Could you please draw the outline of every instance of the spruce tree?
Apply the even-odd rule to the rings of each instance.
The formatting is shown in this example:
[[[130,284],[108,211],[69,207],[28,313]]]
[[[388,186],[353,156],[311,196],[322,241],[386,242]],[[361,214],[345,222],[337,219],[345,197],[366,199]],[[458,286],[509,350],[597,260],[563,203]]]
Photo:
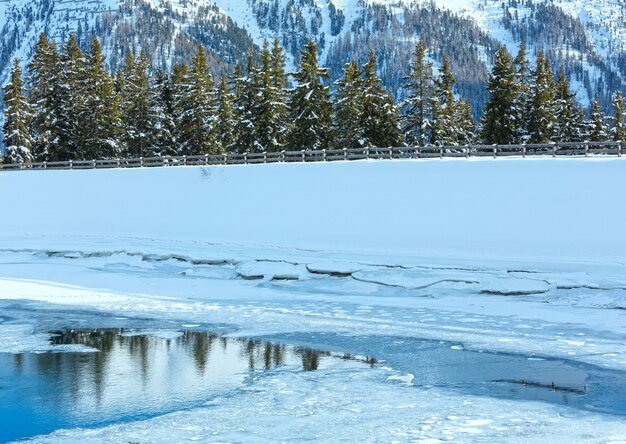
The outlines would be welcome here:
[[[154,124],[153,136],[150,140],[151,144],[150,151],[153,155],[163,157],[177,154],[175,137],[176,129],[174,114],[173,89],[170,82],[170,78],[161,69],[157,69],[154,76],[154,80],[151,86],[150,97],[150,116],[149,120]]]
[[[114,89],[114,80],[106,70],[105,65],[105,58],[98,40],[94,35],[89,52],[86,56],[86,76],[79,118],[82,123],[79,136],[79,144],[82,158],[91,159],[107,158],[114,157],[120,154],[120,146],[118,138],[118,131],[120,124],[117,99]]]
[[[403,113],[403,130],[406,136],[407,142],[412,145],[422,146],[428,143],[430,138],[429,131],[431,114],[430,107],[434,87],[433,83],[432,66],[426,59],[426,55],[427,47],[421,39],[417,44],[411,62],[411,71],[409,75],[405,77],[404,89],[408,92],[408,96],[402,105]]]
[[[513,62],[513,66],[515,70],[515,92],[516,96],[514,102],[514,108],[513,112],[515,117],[516,133],[514,139],[514,143],[522,143],[528,140],[528,118],[530,95],[530,81],[529,62],[527,57],[526,44],[523,39],[520,44],[518,52]]]
[[[490,97],[486,105],[481,121],[482,128],[481,137],[484,143],[491,144],[513,144],[518,134],[516,118],[516,76],[511,57],[503,46],[498,52],[488,82],[488,90]]]
[[[229,89],[226,78],[222,77],[219,87],[218,93],[217,122],[217,144],[223,152],[228,152],[233,151],[236,140],[236,133],[235,135],[236,123],[235,116],[233,106],[234,108],[235,97]]]
[[[44,161],[48,159],[50,151],[55,151],[53,147],[57,128],[56,119],[60,109],[60,98],[58,94],[60,69],[60,59],[56,44],[53,40],[48,40],[45,34],[41,33],[38,41],[34,47],[34,52],[28,67],[27,90],[33,114],[33,118],[30,125],[33,141],[32,155],[37,161]]]
[[[580,115],[575,99],[575,93],[570,92],[569,83],[562,68],[559,73],[555,88],[555,125],[552,140],[558,142],[570,142],[580,140],[578,117]]]
[[[605,120],[605,114],[601,111],[598,100],[594,99],[592,103],[592,109],[589,124],[588,123],[589,131],[589,137],[590,141],[599,142],[608,140],[607,127]]]
[[[462,100],[457,101],[454,117],[457,129],[456,133],[457,137],[455,145],[468,145],[474,142],[475,123],[474,118],[472,115],[470,104],[468,100],[460,99]]]
[[[216,101],[213,81],[210,73],[205,51],[200,45],[193,60],[186,79],[187,87],[184,95],[178,99],[180,112],[177,123],[180,128],[180,137],[179,141],[181,149],[184,154],[217,154],[222,151],[216,144],[215,119]]]
[[[362,125],[363,105],[362,95],[363,83],[361,75],[361,70],[356,62],[352,61],[344,66],[344,77],[336,82],[337,90],[334,98],[335,110],[335,131],[338,146],[345,148],[359,148],[364,146],[366,142]]]
[[[528,114],[528,130],[530,143],[546,143],[550,141],[553,135],[555,128],[555,109],[554,104],[555,88],[555,84],[552,71],[548,60],[542,52],[537,52],[536,65],[533,75],[531,89],[530,108]]]
[[[458,128],[455,119],[455,112],[457,105],[453,90],[454,85],[456,82],[451,70],[448,58],[444,57],[440,71],[439,78],[435,80],[435,92],[432,101],[433,116],[431,128],[431,140],[432,144],[442,146],[456,145]]]
[[[269,44],[265,41],[260,57],[261,61],[256,74],[257,103],[254,111],[256,132],[255,145],[255,151],[280,151],[284,147],[286,132],[286,107],[284,93],[284,57],[280,53],[270,51]]]
[[[625,141],[626,137],[625,107],[625,102],[624,98],[619,90],[618,90],[612,103],[614,114],[612,119],[613,123],[611,130],[611,136],[614,141]]]
[[[55,143],[56,147],[50,154],[51,160],[71,160],[80,158],[82,149],[80,138],[81,130],[86,123],[84,120],[85,116],[83,112],[86,106],[84,102],[87,77],[86,70],[86,61],[75,35],[71,33],[61,53],[61,63],[62,67],[56,87],[55,95],[58,101],[58,112],[53,123],[55,133]]]
[[[235,151],[242,153],[256,150],[256,136],[257,124],[256,120],[259,98],[256,79],[258,73],[258,69],[254,62],[253,52],[249,51],[248,56],[246,72],[244,73],[241,67],[237,67],[233,76],[232,81],[235,97],[235,105],[234,109],[236,124],[235,135],[236,133]]]
[[[376,147],[398,147],[402,142],[402,131],[398,121],[399,112],[390,94],[386,91],[382,85],[382,80],[377,76],[376,69],[376,59],[373,51],[370,51],[369,60],[367,64],[363,67],[363,74],[361,99],[362,105],[361,126],[365,143],[367,146]],[[451,100],[455,101],[453,95]]]
[[[33,157],[31,153],[32,142],[28,127],[30,121],[32,116],[30,108],[25,96],[21,69],[19,60],[16,59],[12,68],[10,82],[3,88],[3,93],[5,120],[3,128],[4,135],[5,157],[5,162],[11,164],[18,164],[29,163],[33,161]]]
[[[291,115],[293,123],[288,138],[288,145],[292,150],[311,149],[325,149],[332,145],[332,106],[330,100],[329,87],[323,83],[329,76],[329,69],[319,67],[317,59],[317,45],[310,39],[301,51],[301,60],[297,72],[293,73],[295,84],[290,100]]]
[[[150,64],[147,55],[142,51],[139,57],[135,59],[130,52],[126,54],[122,70],[123,80],[121,96],[121,111],[124,133],[122,138],[125,150],[129,157],[149,157],[155,154],[150,149],[153,145],[155,123],[150,112],[151,104],[150,75],[148,70]]]

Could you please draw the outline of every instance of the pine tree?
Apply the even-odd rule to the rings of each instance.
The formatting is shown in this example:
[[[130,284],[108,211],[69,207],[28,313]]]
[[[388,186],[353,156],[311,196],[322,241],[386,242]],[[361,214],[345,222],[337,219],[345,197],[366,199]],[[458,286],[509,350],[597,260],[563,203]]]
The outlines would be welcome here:
[[[80,119],[85,115],[81,112],[87,106],[84,102],[87,77],[86,70],[86,61],[74,34],[70,34],[67,42],[63,47],[61,55],[61,63],[62,67],[56,87],[55,95],[57,99],[57,110],[53,124],[56,135],[54,141],[55,147],[50,153],[51,160],[70,160],[80,158],[82,149],[79,138],[83,126],[86,122]]]
[[[457,130],[457,139],[455,145],[468,145],[474,142],[475,123],[473,115],[472,117],[471,107],[469,101],[461,99],[457,102],[457,106],[455,110],[455,119]]]
[[[614,141],[625,141],[626,137],[625,107],[625,102],[624,98],[619,90],[618,90],[612,103],[614,114],[612,119],[613,123],[611,130],[611,136]]]
[[[292,150],[311,149],[324,149],[329,147],[332,141],[332,106],[330,100],[329,87],[323,83],[329,76],[329,69],[319,67],[317,59],[317,45],[310,39],[302,50],[298,71],[292,74],[296,84],[291,96],[290,105],[293,123],[288,139],[288,145]]]
[[[272,53],[266,40],[260,55],[261,61],[255,76],[257,95],[256,107],[254,111],[256,132],[255,145],[255,151],[281,151],[285,143],[286,129],[286,105],[284,101],[284,56],[278,53]]]
[[[362,108],[361,125],[363,132],[364,141],[367,146],[378,147],[398,147],[402,142],[402,131],[398,121],[399,112],[390,94],[386,91],[382,85],[382,80],[377,76],[376,69],[376,59],[373,51],[371,51],[369,57],[369,61],[363,68],[363,72],[362,91],[361,96]]]
[[[451,71],[448,58],[444,57],[440,71],[439,78],[435,80],[435,93],[432,100],[433,117],[431,128],[431,143],[435,145],[444,146],[456,145],[457,141],[457,129],[455,119],[456,100],[454,96],[453,88],[456,81]]]
[[[558,142],[570,142],[580,140],[578,117],[580,115],[575,99],[575,93],[570,92],[569,83],[562,68],[559,73],[555,88],[555,125],[552,140]]]
[[[555,85],[552,71],[549,62],[542,52],[538,52],[536,59],[536,66],[533,75],[531,90],[530,109],[528,113],[528,130],[530,143],[546,143],[550,141],[554,132],[555,122],[555,110],[554,105]]]
[[[123,81],[121,93],[121,111],[124,133],[122,138],[125,150],[130,157],[149,157],[155,154],[149,150],[153,145],[155,123],[152,119],[153,115],[150,111],[151,103],[150,76],[148,71],[150,63],[146,54],[142,51],[136,60],[130,52],[126,54],[122,71]]]
[[[515,103],[517,98],[516,89],[516,77],[511,57],[504,47],[499,49],[488,82],[488,90],[490,97],[485,107],[481,122],[482,127],[481,136],[484,143],[491,144],[509,144],[513,143],[518,134],[517,128]]]
[[[607,127],[605,120],[605,114],[601,111],[598,100],[594,98],[592,105],[591,117],[588,125],[589,129],[589,135],[590,141],[599,142],[608,140]]]
[[[424,42],[421,40],[417,43],[411,63],[411,71],[409,75],[405,77],[404,89],[408,91],[409,95],[402,105],[404,115],[403,122],[403,130],[406,136],[408,143],[412,145],[423,146],[429,141],[430,137],[428,129],[430,125],[431,112],[430,110],[431,98],[434,90],[432,71],[432,64],[426,61],[426,53],[427,49]]]
[[[236,140],[235,130],[236,126],[236,123],[233,106],[234,108],[235,96],[230,91],[225,77],[222,77],[219,87],[218,93],[217,122],[217,144],[223,152],[229,152],[233,150]]]
[[[5,120],[3,128],[4,134],[4,145],[6,149],[5,158],[5,162],[11,164],[18,164],[29,163],[33,161],[31,152],[32,142],[28,128],[28,126],[32,116],[30,108],[25,96],[21,69],[19,60],[16,59],[13,67],[11,71],[11,80],[4,88],[3,93]]]
[[[215,121],[216,100],[214,90],[214,85],[208,66],[205,50],[200,46],[192,62],[187,78],[187,84],[186,93],[180,98],[179,107],[181,111],[177,124],[180,128],[180,146],[184,154],[217,154],[221,152],[216,142]]]
[[[53,144],[57,128],[55,124],[56,117],[59,112],[59,104],[58,87],[60,71],[60,60],[55,41],[49,41],[43,32],[34,48],[34,52],[28,67],[28,78],[27,85],[29,101],[31,105],[33,116],[30,126],[33,139],[33,145],[32,154],[35,159],[41,161],[47,160]]]
[[[529,62],[527,57],[526,44],[523,39],[520,44],[518,52],[513,62],[513,66],[515,70],[515,90],[516,96],[514,101],[513,110],[515,118],[516,131],[514,139],[514,143],[522,143],[528,140],[529,135],[528,124],[528,116],[530,97],[530,81]]]
[[[257,127],[256,116],[259,98],[256,79],[258,73],[258,69],[254,63],[253,53],[250,50],[248,57],[246,73],[239,67],[236,68],[232,81],[236,101],[234,109],[236,124],[235,135],[236,133],[235,151],[242,153],[252,151],[256,148],[256,131]]]
[[[176,129],[174,114],[173,92],[169,77],[161,69],[157,69],[155,73],[154,80],[150,90],[150,106],[149,110],[150,116],[149,120],[154,124],[153,136],[150,141],[151,142],[150,151],[154,155],[162,157],[176,155],[176,141],[175,137]]]
[[[337,139],[338,146],[345,148],[359,148],[365,146],[365,138],[362,125],[363,105],[362,97],[363,81],[361,75],[361,70],[356,62],[352,61],[344,66],[344,77],[336,82],[337,90],[334,100],[335,106],[335,132]]]
[[[181,128],[178,124],[183,109],[184,98],[187,94],[188,86],[187,79],[189,67],[185,63],[173,65],[170,77],[171,100],[170,104],[174,123],[174,129],[173,138],[176,144],[172,147],[174,153],[181,156],[182,152],[179,141],[181,140]]]
[[[115,157],[120,154],[120,147],[118,137],[118,131],[120,124],[117,99],[114,89],[114,81],[105,68],[105,59],[98,39],[94,36],[88,53],[86,57],[86,81],[81,102],[84,106],[79,110],[79,119],[82,123],[79,136],[80,158],[95,159]]]

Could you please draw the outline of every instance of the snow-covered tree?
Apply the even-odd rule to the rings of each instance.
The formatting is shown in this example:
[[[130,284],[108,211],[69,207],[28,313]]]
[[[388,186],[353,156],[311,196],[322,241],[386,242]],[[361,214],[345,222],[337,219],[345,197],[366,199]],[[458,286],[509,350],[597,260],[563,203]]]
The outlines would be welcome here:
[[[118,132],[121,123],[119,117],[117,97],[114,90],[114,80],[105,69],[105,59],[98,39],[93,37],[90,49],[86,56],[86,78],[83,95],[81,102],[83,106],[79,111],[79,118],[81,125],[78,142],[80,153],[80,157],[90,159],[108,158],[118,156],[121,152],[118,137]]]
[[[16,59],[12,68],[10,82],[4,87],[3,92],[5,110],[5,120],[3,128],[4,133],[5,157],[5,163],[18,164],[29,163],[33,161],[33,157],[31,153],[32,142],[28,128],[29,123],[32,117],[29,105],[25,97],[20,62]]]
[[[56,117],[59,112],[60,98],[58,93],[60,69],[60,59],[56,44],[53,40],[48,40],[45,34],[41,32],[38,42],[33,48],[34,52],[28,67],[27,88],[29,101],[33,112],[33,118],[30,125],[33,141],[32,153],[36,160],[43,161],[48,159],[50,151],[56,149],[52,146],[56,138]]]
[[[552,140],[558,142],[568,142],[581,140],[579,116],[580,112],[576,103],[575,98],[576,94],[571,92],[569,88],[569,83],[563,70],[560,70],[555,88],[555,123]]]
[[[444,57],[438,78],[435,79],[435,88],[433,96],[431,98],[432,118],[430,127],[431,129],[431,143],[435,145],[450,145],[454,144],[455,137],[454,118],[454,109],[456,104],[453,89],[455,82],[447,57]]]
[[[404,89],[408,92],[408,96],[401,106],[403,110],[403,130],[408,144],[420,146],[427,144],[430,138],[429,133],[430,120],[432,115],[430,106],[434,88],[432,70],[432,64],[426,60],[427,46],[421,39],[417,44],[411,62],[411,70],[409,75],[405,77]]]
[[[614,114],[612,118],[613,124],[612,123],[611,134],[613,141],[623,141],[626,139],[625,102],[624,98],[619,90],[618,90],[612,103]]]
[[[529,112],[530,92],[530,79],[529,62],[527,57],[526,42],[522,40],[517,54],[513,61],[513,65],[515,72],[515,98],[513,104],[513,111],[515,118],[515,135],[513,139],[515,143],[522,143],[528,140]]]
[[[176,147],[176,126],[174,118],[174,112],[173,91],[170,79],[161,69],[157,69],[155,73],[150,95],[150,121],[154,124],[153,135],[151,139],[150,152],[157,156],[168,156],[177,154]]]
[[[592,103],[592,107],[590,119],[588,123],[589,133],[589,140],[599,142],[608,140],[608,130],[604,113],[601,111],[599,103],[597,99],[594,99]]]
[[[363,68],[362,91],[360,95],[362,106],[361,124],[365,145],[375,147],[399,147],[403,140],[401,127],[399,123],[399,112],[394,102],[393,98],[385,89],[382,85],[381,79],[377,76],[376,69],[376,58],[374,52],[370,50],[369,61]]]
[[[510,144],[514,142],[518,134],[518,127],[516,119],[516,101],[517,97],[516,90],[516,76],[511,57],[505,48],[499,48],[488,82],[488,90],[490,97],[485,107],[481,122],[482,127],[481,136],[484,143],[491,144]]]
[[[281,151],[285,145],[287,130],[287,108],[285,92],[286,81],[285,68],[285,58],[277,41],[274,43],[274,47],[271,51],[268,43],[266,40],[260,55],[260,62],[256,74],[257,104],[256,102],[255,116],[256,140],[255,139],[256,151]]]
[[[191,65],[187,78],[187,87],[183,96],[178,98],[180,112],[177,123],[180,128],[180,137],[179,141],[183,154],[219,154],[221,150],[216,141],[215,123],[216,98],[214,89],[214,83],[210,74],[205,51],[202,47],[199,47]]]
[[[554,103],[555,91],[555,84],[551,67],[549,62],[542,52],[538,52],[536,59],[536,66],[532,76],[531,95],[529,104],[530,108],[528,114],[528,126],[529,142],[534,143],[545,143],[550,141],[555,129],[555,116],[556,116]]]
[[[256,83],[256,78],[258,70],[254,63],[254,55],[249,51],[247,65],[245,74],[239,65],[236,69],[231,80],[235,96],[235,105],[234,109],[236,124],[235,134],[236,140],[234,146],[236,152],[248,152],[256,149],[256,112],[258,105],[259,98]]]
[[[62,68],[55,86],[55,92],[56,110],[53,124],[55,135],[53,142],[54,147],[49,154],[50,160],[66,160],[77,159],[81,157],[81,147],[79,137],[82,128],[85,123],[81,118],[86,117],[82,111],[86,108],[85,99],[85,88],[87,80],[86,65],[86,59],[80,48],[75,35],[70,33],[68,40],[63,46],[61,57],[61,64]]]
[[[236,130],[236,122],[233,107],[234,107],[235,97],[229,89],[226,78],[222,77],[218,90],[217,104],[217,120],[216,124],[217,138],[217,143],[223,152],[229,152],[233,150],[236,139],[235,128]]]
[[[454,117],[456,124],[456,135],[457,139],[455,145],[467,145],[473,143],[475,136],[475,121],[471,111],[471,106],[468,100],[462,99],[457,101]]]
[[[124,133],[122,137],[125,149],[130,157],[148,157],[154,155],[151,151],[155,123],[152,118],[151,107],[151,98],[149,66],[149,59],[143,50],[139,57],[135,59],[130,52],[126,54],[122,71],[123,82],[121,92],[121,116]]]
[[[302,50],[298,71],[292,74],[295,81],[295,87],[290,98],[290,107],[293,123],[288,138],[288,145],[292,150],[309,149],[324,149],[332,145],[332,108],[329,89],[324,82],[329,76],[329,69],[319,67],[317,57],[317,45],[310,39]]]
[[[362,88],[363,80],[361,76],[361,71],[355,60],[345,65],[343,78],[336,82],[337,90],[334,98],[335,110],[335,131],[338,146],[345,148],[361,148],[365,143],[361,117],[363,113]]]

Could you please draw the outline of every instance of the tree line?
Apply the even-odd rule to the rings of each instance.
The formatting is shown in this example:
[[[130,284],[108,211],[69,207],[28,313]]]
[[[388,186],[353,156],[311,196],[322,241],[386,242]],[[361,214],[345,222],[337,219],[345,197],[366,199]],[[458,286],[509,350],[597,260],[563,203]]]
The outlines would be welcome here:
[[[408,98],[398,105],[377,74],[377,60],[373,51],[364,66],[352,61],[344,66],[342,77],[330,87],[328,69],[319,65],[316,44],[311,40],[303,47],[297,71],[287,74],[284,50],[278,41],[264,44],[259,54],[249,53],[246,66],[238,66],[233,73],[216,81],[212,78],[204,49],[199,47],[191,63],[174,65],[169,72],[152,68],[148,57],[142,52],[136,57],[128,51],[120,70],[110,74],[105,67],[105,57],[98,39],[93,37],[90,48],[83,53],[73,33],[59,50],[54,41],[41,34],[24,76],[18,59],[14,63],[10,82],[4,87],[5,119],[4,129],[5,163],[128,157],[141,157],[314,149],[375,147],[413,145],[459,146],[477,142],[504,144],[530,142],[624,139],[624,100],[618,91],[613,102],[615,114],[607,120],[595,100],[589,118],[576,100],[562,71],[556,79],[543,53],[537,53],[535,67],[531,69],[523,44],[514,60],[503,48],[498,53],[488,83],[489,100],[479,122],[473,118],[469,102],[455,94],[455,78],[445,57],[436,76],[425,44],[418,41],[411,61],[410,74],[403,79]]]

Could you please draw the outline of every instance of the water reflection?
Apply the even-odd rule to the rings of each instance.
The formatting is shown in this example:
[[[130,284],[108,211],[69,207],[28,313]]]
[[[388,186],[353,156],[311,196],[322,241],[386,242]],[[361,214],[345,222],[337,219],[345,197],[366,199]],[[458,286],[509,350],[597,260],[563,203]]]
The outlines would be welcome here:
[[[206,332],[187,331],[177,335],[158,333],[152,335],[117,329],[99,329],[95,330],[68,330],[55,332],[51,342],[57,345],[79,344],[98,350],[99,352],[26,354],[14,355],[0,354],[0,423],[14,425],[10,428],[0,427],[0,442],[46,433],[62,427],[93,426],[112,422],[145,417],[199,404],[216,393],[228,391],[243,385],[251,371],[271,370],[281,366],[288,366],[294,370],[312,371],[318,369],[322,360],[331,355],[323,352],[250,339],[233,339]]]

